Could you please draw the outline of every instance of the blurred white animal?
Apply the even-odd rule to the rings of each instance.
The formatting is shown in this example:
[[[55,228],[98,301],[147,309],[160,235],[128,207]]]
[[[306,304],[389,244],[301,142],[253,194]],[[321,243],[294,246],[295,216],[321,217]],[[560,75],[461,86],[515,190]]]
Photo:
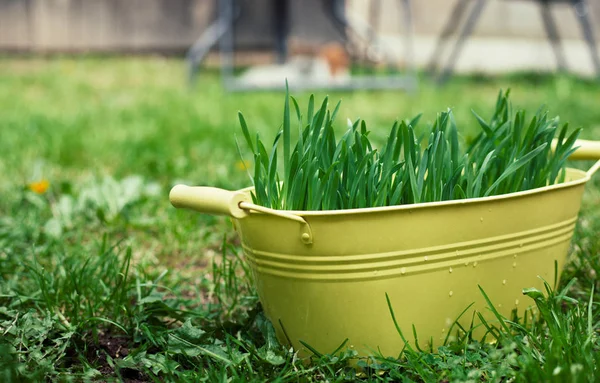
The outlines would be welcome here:
[[[341,84],[350,81],[350,73],[349,68],[350,60],[344,48],[338,43],[334,42],[315,48],[308,45],[295,44],[290,45],[291,58],[284,64],[261,65],[250,68],[240,76],[239,81],[245,85],[253,86],[278,87],[285,83],[286,78],[290,84],[308,82],[326,85]]]

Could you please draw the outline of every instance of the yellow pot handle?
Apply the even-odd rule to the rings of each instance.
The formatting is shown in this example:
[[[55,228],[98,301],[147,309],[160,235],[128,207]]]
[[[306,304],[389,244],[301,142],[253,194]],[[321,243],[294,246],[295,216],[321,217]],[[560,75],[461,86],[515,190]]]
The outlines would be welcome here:
[[[302,225],[301,235],[301,239],[306,245],[311,244],[313,240],[312,231],[309,224],[303,217],[290,213],[253,204],[249,195],[241,192],[235,192],[212,187],[177,185],[170,190],[169,198],[172,205],[177,208],[185,208],[204,213],[216,215],[228,215],[238,219],[246,217],[251,210],[295,221]]]
[[[574,147],[579,147],[569,158],[573,160],[600,160],[600,141],[596,141],[584,140],[580,139],[575,141]]]
[[[228,215],[237,218],[243,218],[248,214],[246,210],[242,209],[239,205],[243,202],[250,202],[249,198],[246,194],[239,192],[233,192],[222,189],[211,187],[201,187],[197,186],[193,187],[184,185],[176,185],[170,190],[169,198],[172,205],[177,208],[184,208],[194,210],[203,213],[218,215]]]
[[[576,151],[570,155],[569,160],[598,160],[587,172],[588,175],[591,176],[600,169],[600,141],[591,141],[589,140],[577,139],[572,147],[578,147]],[[555,149],[557,140],[555,139],[552,143],[552,149]]]

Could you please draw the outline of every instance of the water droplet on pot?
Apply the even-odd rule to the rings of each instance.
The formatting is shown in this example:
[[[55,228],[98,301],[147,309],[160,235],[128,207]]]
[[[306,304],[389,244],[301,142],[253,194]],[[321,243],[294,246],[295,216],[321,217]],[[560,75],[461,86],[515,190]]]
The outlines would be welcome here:
[[[519,304],[519,300],[517,298],[515,301],[515,305],[518,305]]]
[[[449,268],[449,273],[452,273],[453,271],[452,267]]]
[[[512,264],[513,268],[516,268],[517,267],[517,263],[515,262]]]
[[[454,296],[453,295],[453,291],[450,291],[449,294],[450,297]]]
[[[477,266],[477,262],[476,260],[473,264],[473,267],[476,267]]]
[[[424,259],[424,261],[428,261],[429,257],[428,259],[428,256],[425,256]]]
[[[401,273],[403,276],[406,272],[406,268],[404,267],[402,268],[401,269]]]
[[[517,258],[517,254],[514,254],[513,258],[514,256],[515,260]]]
[[[502,282],[503,285],[506,285],[506,281],[507,282],[505,278]]]
[[[501,308],[502,306],[502,304],[498,304],[498,307]]]

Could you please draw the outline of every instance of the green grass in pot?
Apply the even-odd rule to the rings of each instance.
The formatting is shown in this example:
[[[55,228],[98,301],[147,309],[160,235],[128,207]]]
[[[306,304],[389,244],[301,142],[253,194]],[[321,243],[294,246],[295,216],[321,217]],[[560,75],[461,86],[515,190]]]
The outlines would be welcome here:
[[[559,127],[559,118],[549,118],[547,113],[541,109],[528,121],[524,110],[513,111],[509,98],[509,93],[500,90],[492,117],[487,121],[473,112],[475,118],[482,130],[467,149],[459,138],[457,126],[452,109],[439,113],[423,138],[416,138],[415,129],[421,116],[394,122],[387,138],[381,147],[376,147],[369,138],[369,131],[364,120],[357,119],[340,138],[336,139],[333,125],[340,107],[339,101],[332,112],[328,108],[328,97],[316,110],[314,96],[310,96],[306,116],[302,115],[297,101],[286,92],[282,126],[268,151],[259,135],[253,140],[243,114],[238,114],[242,132],[253,155],[253,172],[250,176],[254,186],[253,199],[256,204],[280,210],[332,210],[401,205],[491,196],[536,188],[564,181],[566,159],[575,150],[574,145],[581,129],[568,133],[568,124]],[[291,102],[298,124],[297,140],[292,143]],[[553,138],[558,138],[556,151],[550,150]]]

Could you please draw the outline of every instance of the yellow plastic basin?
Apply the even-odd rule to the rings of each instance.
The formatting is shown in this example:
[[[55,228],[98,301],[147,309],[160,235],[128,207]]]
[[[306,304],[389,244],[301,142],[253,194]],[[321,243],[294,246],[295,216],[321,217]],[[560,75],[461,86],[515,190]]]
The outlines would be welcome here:
[[[600,161],[587,172],[569,168],[564,183],[527,191],[483,198],[376,208],[324,211],[280,211],[253,205],[249,196],[250,188],[234,192],[208,187],[175,186],[170,193],[171,204],[207,213],[231,215],[241,240],[244,253],[250,265],[264,311],[275,327],[279,341],[292,346],[302,355],[311,354],[300,342],[301,340],[322,353],[332,352],[347,338],[346,346],[356,350],[362,356],[380,352],[386,356],[397,356],[404,344],[394,325],[386,299],[388,295],[398,323],[406,339],[414,345],[413,324],[421,347],[438,346],[444,342],[454,322],[465,309],[470,306],[458,322],[465,328],[470,327],[475,309],[492,322],[493,318],[478,287],[485,291],[500,313],[508,317],[515,308],[520,316],[534,302],[522,294],[523,287],[543,287],[541,278],[553,284],[556,262],[561,273],[577,220],[585,184],[600,166]],[[581,148],[571,158],[600,158],[600,143],[578,141]]]

